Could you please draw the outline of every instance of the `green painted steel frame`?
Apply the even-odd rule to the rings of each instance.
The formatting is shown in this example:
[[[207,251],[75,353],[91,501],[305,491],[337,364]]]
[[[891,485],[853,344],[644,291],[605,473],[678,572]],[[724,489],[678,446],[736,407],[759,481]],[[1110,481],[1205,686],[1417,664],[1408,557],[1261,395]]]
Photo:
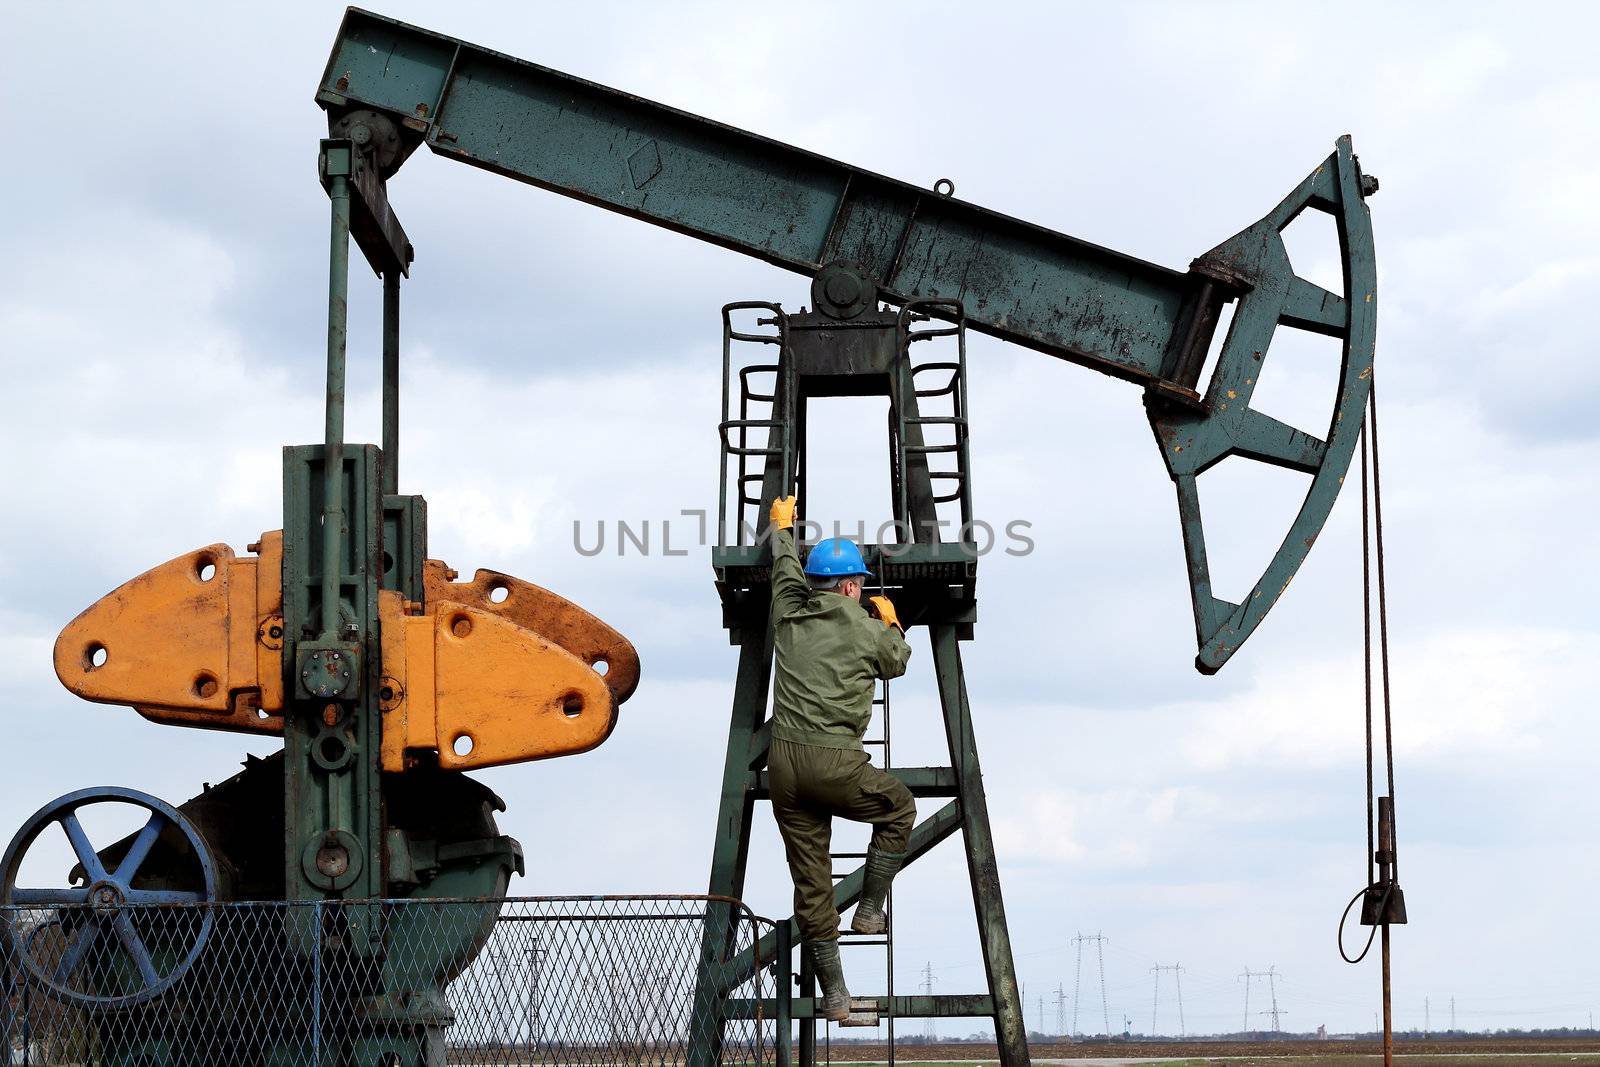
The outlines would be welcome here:
[[[325,449],[317,444],[284,449],[284,574],[285,664],[295,664],[309,645],[323,646],[320,618],[343,616],[345,624],[338,629],[339,643],[356,654],[364,675],[354,680],[350,699],[330,701],[287,689],[295,694],[285,719],[285,883],[289,899],[332,897],[359,899],[385,896],[379,760],[380,712],[377,699],[377,593],[383,568],[383,513],[379,449],[370,445],[345,445],[341,490],[346,494],[340,512],[348,521],[347,536],[341,537],[330,569],[322,532]],[[324,844],[348,851],[348,879],[313,873],[315,851]],[[330,573],[339,601],[329,612],[321,610]],[[327,708],[337,709],[333,724],[323,718]],[[285,683],[292,688],[299,678],[291,676]]]
[[[420,602],[426,543],[426,505],[420,497],[398,495],[399,280],[411,259],[410,245],[388,207],[383,182],[371,160],[349,139],[328,139],[321,142],[317,171],[330,200],[325,439],[321,445],[285,447],[283,475],[285,690],[290,696],[285,722],[285,894],[290,899],[324,898],[369,899],[388,895],[380,759],[381,719],[378,590],[391,587]],[[349,248],[354,235],[383,279],[382,378],[384,453],[372,445],[348,445],[344,442]],[[313,657],[332,654],[355,665],[354,677],[332,697],[311,692],[301,680]],[[335,862],[322,867],[324,854]]]
[[[970,559],[956,577],[944,571],[906,580],[905,593],[922,605],[950,757],[950,766],[891,769],[917,796],[952,798],[913,828],[904,863],[908,867],[959,830],[967,863],[989,993],[928,998],[893,997],[894,1015],[976,1015],[993,1019],[1002,1067],[1027,1067],[1029,1054],[981,772],[958,644],[969,634],[975,563]],[[752,553],[766,553],[766,545],[717,547],[713,553],[727,626],[740,649],[708,893],[739,898],[743,893],[755,803],[769,796],[764,768],[771,739],[767,705],[773,662],[773,639],[767,607],[766,570],[750,566]],[[906,321],[896,315],[873,327],[868,313],[850,331],[830,331],[807,344],[869,344],[849,335],[876,328],[884,332],[891,349],[900,352],[888,372],[871,360],[854,362],[857,387],[845,389],[832,379],[830,389],[858,396],[878,390],[889,397],[896,487],[889,505],[897,518],[909,519],[921,553],[964,546],[939,543],[934,487],[925,451]],[[778,315],[782,347],[770,417],[780,444],[767,441],[761,498],[763,510],[777,495],[792,493],[806,454],[804,419],[807,378],[796,349],[815,315]],[[779,952],[779,933],[773,932],[737,959],[729,974],[746,973]],[[835,882],[835,903],[842,912],[859,900],[865,875],[862,866]],[[696,1002],[728,1019],[750,1009],[701,984]],[[731,916],[710,917],[702,957],[708,961],[720,959]],[[814,978],[802,962],[795,1018],[813,1019]],[[691,1063],[703,1067],[716,1062],[715,1033],[707,1029],[706,1040],[691,1047]],[[816,1064],[815,1029],[802,1025],[798,1062],[804,1067]],[[790,944],[799,943],[799,927],[792,917],[779,923]],[[732,379],[725,316],[724,401]],[[813,359],[821,377],[839,378],[839,366]],[[917,586],[931,586],[947,595],[953,582],[963,596],[928,595]],[[884,560],[883,546],[865,546],[872,559]],[[725,406],[723,447],[732,449]],[[742,487],[723,481],[723,494],[744,492]],[[967,482],[967,457],[963,450],[958,467]],[[959,304],[952,310],[957,324],[962,318]]]

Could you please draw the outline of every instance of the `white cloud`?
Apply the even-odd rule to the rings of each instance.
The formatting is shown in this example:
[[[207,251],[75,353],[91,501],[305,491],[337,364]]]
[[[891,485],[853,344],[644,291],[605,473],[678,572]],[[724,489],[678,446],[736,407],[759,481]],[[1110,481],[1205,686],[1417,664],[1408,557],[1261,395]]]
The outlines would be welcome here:
[[[1531,629],[1475,632],[1440,631],[1418,641],[1398,642],[1392,647],[1396,759],[1415,770],[1458,765],[1463,758],[1496,758],[1524,766],[1550,754],[1545,729],[1555,722],[1571,723],[1593,667],[1592,640],[1570,632]],[[1362,663],[1359,657],[1343,656],[1331,661],[1321,658],[1272,663],[1260,671],[1252,688],[1222,707],[1192,707],[1196,723],[1183,743],[1186,754],[1201,768],[1244,767],[1262,764],[1311,769],[1350,765],[1361,756]],[[1374,719],[1381,746],[1382,699],[1375,694]],[[1381,668],[1374,664],[1374,686],[1380,684]]]
[[[1565,259],[1540,264],[1527,274],[1504,288],[1486,293],[1474,316],[1480,323],[1510,317],[1531,311],[1551,311],[1555,301],[1581,299],[1581,294],[1593,290],[1596,277],[1600,272],[1600,257],[1587,256],[1574,259]]]

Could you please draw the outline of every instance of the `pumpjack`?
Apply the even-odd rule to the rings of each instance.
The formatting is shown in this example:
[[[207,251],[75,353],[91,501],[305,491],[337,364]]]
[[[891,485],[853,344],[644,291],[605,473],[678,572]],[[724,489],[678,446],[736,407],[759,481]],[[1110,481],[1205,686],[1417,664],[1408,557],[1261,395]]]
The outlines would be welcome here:
[[[283,524],[239,553],[220,543],[185,554],[128,582],[71,622],[55,645],[55,668],[65,687],[87,700],[130,706],[152,723],[283,736],[283,750],[178,806],[123,789],[83,789],[47,805],[22,827],[0,865],[0,904],[163,903],[503,896],[522,853],[494,824],[499,800],[465,771],[586,751],[605,741],[641,675],[637,651],[618,631],[550,590],[493,570],[466,580],[427,553],[425,500],[399,492],[399,293],[414,251],[388,199],[388,183],[418,148],[694,237],[812,278],[810,311],[753,301],[724,309],[723,523],[711,560],[730,638],[740,649],[709,887],[718,896],[742,895],[755,802],[763,798],[771,647],[767,545],[743,534],[747,512],[804,485],[807,405],[830,395],[886,395],[895,539],[863,547],[908,626],[926,630],[949,744],[949,766],[892,768],[918,796],[948,800],[914,831],[911,861],[960,831],[970,875],[988,989],[978,994],[911,997],[888,995],[860,999],[868,1016],[975,1016],[992,1018],[1005,1067],[1029,1061],[959,644],[974,637],[977,607],[965,340],[969,328],[1137,385],[1177,502],[1202,674],[1225,665],[1278,601],[1326,522],[1353,454],[1372,377],[1377,286],[1367,197],[1377,190],[1346,137],[1266,216],[1176,271],[959,200],[948,181],[926,190],[355,7],[347,10],[315,96],[330,122],[317,170],[331,203],[325,440],[283,450]],[[1197,477],[1232,456],[1309,475],[1301,507],[1258,581],[1238,604],[1213,594]],[[1287,328],[1337,338],[1343,351],[1326,434],[1310,435],[1251,407],[1277,332]],[[346,300],[351,238],[383,285],[382,446],[344,442]],[[206,929],[197,926],[190,952],[140,961],[136,936],[120,944],[136,961],[109,990],[55,972],[45,983],[72,1003],[150,1003],[204,955]],[[1307,210],[1328,215],[1337,230],[1344,286],[1336,293],[1297,276],[1281,232]],[[40,832],[59,823],[79,861],[64,887],[18,886],[18,868]],[[106,801],[134,802],[150,813],[142,831],[100,849],[88,840],[76,812]],[[418,982],[439,989],[454,976],[445,970],[366,990],[349,1011],[406,1019]],[[380,1050],[385,1063],[436,1063],[441,1017],[415,1008],[416,1044]],[[780,1011],[702,982],[696,1000],[715,1020]],[[795,972],[786,923],[747,962]],[[388,930],[378,923],[348,932],[347,944],[379,951]],[[802,962],[794,1018],[813,1019],[813,980]],[[706,924],[707,953],[726,946],[727,918]],[[837,882],[841,908],[860,892],[859,868]],[[715,1025],[693,1051],[701,1063],[718,1059]],[[815,1062],[815,1029],[801,1028],[801,1062]],[[494,919],[458,931],[470,951]],[[917,356],[935,345],[955,346],[943,359]],[[881,755],[890,764],[885,693]],[[734,354],[753,346],[773,357],[752,361]]]

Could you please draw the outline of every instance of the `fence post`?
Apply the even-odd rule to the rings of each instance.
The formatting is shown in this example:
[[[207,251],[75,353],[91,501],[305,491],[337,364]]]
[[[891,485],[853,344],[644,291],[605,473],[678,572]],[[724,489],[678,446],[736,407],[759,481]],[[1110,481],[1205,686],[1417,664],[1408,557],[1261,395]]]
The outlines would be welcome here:
[[[14,997],[19,998],[13,986],[11,967],[8,959],[0,963],[0,1064],[10,1067],[13,1060],[12,1052],[13,1002]],[[0,932],[10,933],[14,918],[8,914],[0,914]]]
[[[775,985],[776,1011],[776,1034],[775,1051],[777,1067],[790,1067],[791,1059],[792,1004],[793,983],[791,977],[792,957],[791,927],[786,919],[778,922],[775,929],[776,952],[772,972]],[[759,944],[760,932],[757,928],[756,935]]]
[[[322,939],[322,903],[320,899],[313,901],[312,976],[312,1062],[315,1067],[321,1067],[321,1033]]]
[[[799,993],[801,997],[809,999],[813,1006],[810,1015],[800,1022],[800,1057],[801,1067],[815,1067],[816,1057],[817,984],[810,952],[803,946],[800,953],[799,982]]]
[[[32,1014],[31,993],[32,985],[27,976],[23,976],[23,1021],[22,1032],[23,1042],[22,1051],[24,1067],[28,1067],[31,1063],[32,1037]]]

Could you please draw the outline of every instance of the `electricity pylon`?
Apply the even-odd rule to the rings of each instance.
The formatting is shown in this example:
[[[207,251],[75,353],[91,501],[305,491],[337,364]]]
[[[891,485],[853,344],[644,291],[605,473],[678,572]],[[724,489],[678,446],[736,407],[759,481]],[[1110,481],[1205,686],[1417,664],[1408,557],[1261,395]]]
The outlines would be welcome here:
[[[1184,969],[1181,964],[1155,965],[1151,969],[1154,981],[1151,1034],[1153,1037],[1157,1032],[1157,1012],[1159,1001],[1159,979],[1162,971],[1173,971],[1176,988],[1180,1027],[1178,1036],[1185,1036],[1186,1028],[1184,1019],[1181,986],[1181,974]]]
[[[1244,1004],[1244,1033],[1249,1034],[1249,995],[1253,979],[1263,977],[1268,979],[1271,1008],[1258,1014],[1271,1015],[1273,1032],[1279,1032],[1281,1012],[1276,999],[1275,986],[1276,973],[1274,965],[1264,972],[1251,971],[1247,965],[1245,970],[1239,977],[1245,981]]]
[[[1077,949],[1077,961],[1073,999],[1073,1035],[1078,1037],[1077,1016],[1080,1001],[1081,977],[1083,946],[1084,942],[1094,942],[1096,946],[1102,1004],[1104,1035],[1110,1036],[1108,999],[1106,993],[1103,953],[1103,945],[1107,938],[1098,931],[1095,935],[1076,934],[1073,940]]]

